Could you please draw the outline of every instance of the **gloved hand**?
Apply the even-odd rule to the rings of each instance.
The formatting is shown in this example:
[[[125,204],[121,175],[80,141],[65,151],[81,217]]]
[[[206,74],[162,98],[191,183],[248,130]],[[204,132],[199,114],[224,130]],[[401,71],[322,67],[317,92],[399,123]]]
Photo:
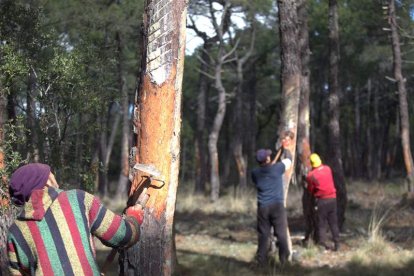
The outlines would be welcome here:
[[[291,142],[291,141],[290,137],[287,136],[283,138],[281,142],[283,148],[285,149],[290,146]]]
[[[141,205],[139,204],[132,206],[127,208],[125,213],[127,216],[134,217],[138,222],[140,226],[143,222],[144,218],[144,211]]]

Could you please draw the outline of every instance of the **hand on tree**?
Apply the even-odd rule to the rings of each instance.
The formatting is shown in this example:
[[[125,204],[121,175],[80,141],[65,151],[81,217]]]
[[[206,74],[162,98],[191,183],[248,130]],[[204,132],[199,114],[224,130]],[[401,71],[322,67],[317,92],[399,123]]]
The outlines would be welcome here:
[[[289,147],[291,143],[291,138],[288,136],[287,136],[283,138],[281,142],[282,143],[282,147],[285,149]]]
[[[139,225],[141,225],[144,219],[144,211],[141,205],[139,204],[132,206],[127,208],[126,212],[124,213],[128,216],[133,217],[138,221]]]

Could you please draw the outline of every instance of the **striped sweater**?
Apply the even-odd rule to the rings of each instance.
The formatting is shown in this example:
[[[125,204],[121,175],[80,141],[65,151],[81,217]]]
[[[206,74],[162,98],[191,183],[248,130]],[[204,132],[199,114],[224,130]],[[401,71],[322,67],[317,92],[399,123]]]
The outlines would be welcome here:
[[[80,190],[64,191],[48,187],[41,190],[34,190],[29,200],[24,206],[23,210],[9,230],[8,243],[9,270],[11,275],[100,275],[96,260],[94,245],[92,236],[96,236],[105,244],[112,247],[127,247],[137,242],[139,234],[139,226],[136,220],[130,217],[124,218],[115,214],[103,206],[97,197]]]

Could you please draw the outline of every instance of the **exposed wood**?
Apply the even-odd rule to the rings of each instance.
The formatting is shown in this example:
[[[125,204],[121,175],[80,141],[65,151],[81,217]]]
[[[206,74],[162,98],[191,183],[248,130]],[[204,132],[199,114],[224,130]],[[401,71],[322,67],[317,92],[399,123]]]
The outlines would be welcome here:
[[[305,238],[306,242],[310,238],[316,239],[316,219],[314,209],[314,200],[312,196],[306,188],[307,185],[304,177],[311,168],[309,158],[311,153],[310,142],[310,105],[309,101],[310,93],[310,71],[309,64],[310,56],[309,41],[308,18],[308,9],[307,0],[298,1],[297,13],[299,26],[298,32],[300,56],[301,67],[300,88],[299,114],[297,140],[297,155],[300,162],[296,169],[298,177],[297,178],[303,188],[302,201],[303,212],[306,230],[305,231]]]
[[[184,61],[186,17],[186,1],[182,0],[175,1],[169,0],[147,0],[145,4],[144,25],[144,53],[140,83],[135,104],[137,110],[135,119],[136,133],[134,140],[136,147],[136,153],[135,162],[142,164],[150,164],[160,171],[163,184],[154,181],[152,184],[158,188],[153,187],[148,189],[150,196],[145,213],[145,219],[141,229],[141,235],[139,243],[122,254],[120,270],[122,275],[172,275],[176,261],[175,254],[173,231],[173,221],[178,183],[178,175],[180,156],[181,99],[182,95],[181,90]],[[130,195],[137,189],[143,188],[147,174],[137,171],[130,189]]]
[[[291,168],[284,174],[285,202],[286,205],[289,186],[295,167],[296,139],[297,135],[298,115],[300,92],[301,71],[297,27],[297,12],[296,1],[292,0],[287,0],[285,1],[278,1],[279,15],[279,29],[281,41],[281,82],[282,98],[283,104],[280,124],[278,131],[280,138],[285,131],[291,131],[294,135],[291,143],[288,148],[292,154],[293,160]],[[290,253],[292,246],[288,228],[289,246]]]

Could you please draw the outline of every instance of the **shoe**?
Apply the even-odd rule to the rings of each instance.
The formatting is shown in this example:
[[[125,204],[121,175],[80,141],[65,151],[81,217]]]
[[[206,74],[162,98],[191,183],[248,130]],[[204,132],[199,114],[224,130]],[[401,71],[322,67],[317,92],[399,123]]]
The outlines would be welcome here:
[[[333,251],[339,251],[340,249],[340,244],[339,243],[335,243],[334,246]]]

